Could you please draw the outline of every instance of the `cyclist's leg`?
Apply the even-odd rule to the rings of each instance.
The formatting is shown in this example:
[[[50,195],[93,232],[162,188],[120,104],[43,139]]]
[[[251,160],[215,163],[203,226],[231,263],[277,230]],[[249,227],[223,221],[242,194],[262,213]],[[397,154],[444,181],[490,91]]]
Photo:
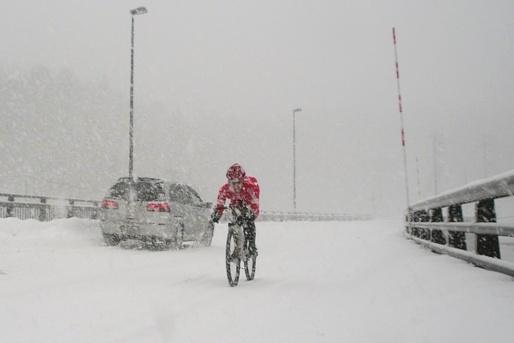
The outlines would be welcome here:
[[[255,222],[253,221],[249,221],[246,226],[245,234],[247,235],[247,238],[249,242],[249,249],[251,254],[253,254],[257,255],[256,238],[256,231]]]
[[[233,257],[241,258],[243,249],[244,239],[243,229],[242,226],[238,225],[229,225],[229,229],[233,231],[232,232],[236,242],[236,246],[233,255]]]

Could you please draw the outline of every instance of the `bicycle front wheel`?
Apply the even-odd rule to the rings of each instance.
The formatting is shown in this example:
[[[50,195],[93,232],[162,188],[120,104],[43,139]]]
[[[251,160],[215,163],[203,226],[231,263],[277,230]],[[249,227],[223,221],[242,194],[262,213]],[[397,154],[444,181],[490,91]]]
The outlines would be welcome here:
[[[249,281],[253,280],[255,276],[256,266],[256,259],[257,257],[255,253],[250,248],[250,242],[248,236],[249,235],[245,235],[244,250],[244,265],[245,273],[247,281]]]
[[[252,254],[252,255],[247,256],[244,262],[244,267],[247,281],[248,280],[249,281],[253,280],[255,276],[256,266],[256,256]]]
[[[231,287],[237,286],[239,280],[240,270],[240,260],[235,261],[231,261],[231,257],[233,253],[236,248],[236,241],[233,232],[229,229],[228,231],[226,245],[226,269],[228,282]]]

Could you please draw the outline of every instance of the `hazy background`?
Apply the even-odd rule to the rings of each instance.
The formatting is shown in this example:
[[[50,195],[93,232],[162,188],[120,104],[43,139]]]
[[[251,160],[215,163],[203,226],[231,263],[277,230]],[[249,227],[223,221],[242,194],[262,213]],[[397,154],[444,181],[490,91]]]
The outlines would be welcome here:
[[[405,199],[391,27],[397,28],[412,201],[435,193],[434,171],[439,191],[514,168],[512,136],[514,125],[514,3],[510,1],[275,1],[235,1],[193,0],[183,1],[23,0],[4,2],[1,7],[0,44],[0,191],[100,199],[115,179],[128,174],[128,140],[130,48],[130,9],[145,5],[150,13],[136,18],[135,113],[135,174],[160,177],[194,184],[205,199],[212,201],[230,163],[239,162],[261,182],[263,209],[292,210],[292,108],[304,108],[297,116],[297,210],[310,211],[388,214],[403,211]]]

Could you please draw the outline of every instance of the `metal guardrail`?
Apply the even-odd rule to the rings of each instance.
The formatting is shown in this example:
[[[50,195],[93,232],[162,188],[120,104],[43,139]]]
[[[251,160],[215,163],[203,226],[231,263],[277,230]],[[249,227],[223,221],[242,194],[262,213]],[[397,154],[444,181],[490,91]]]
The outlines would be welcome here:
[[[68,218],[75,217],[97,219],[99,212],[99,201],[76,199],[61,198],[44,196],[24,195],[16,194],[0,193],[0,218],[16,217],[22,219],[36,219],[42,221],[49,221],[58,218]]]
[[[24,195],[16,194],[0,193],[0,218],[15,217],[22,219],[36,219],[42,221],[48,221],[57,218],[66,218],[75,217],[95,219],[99,217],[99,201],[89,200],[61,198],[44,196]],[[368,220],[372,218],[367,215],[356,215],[325,213],[293,212],[271,211],[262,211],[257,221],[341,221]]]
[[[261,211],[257,221],[263,222],[270,221],[278,222],[283,221],[306,221],[310,222],[321,221],[349,221],[366,220],[370,220],[372,217],[368,215],[356,215],[342,214],[320,213],[298,212],[274,211],[265,211]],[[228,221],[224,213],[220,221],[224,222]]]
[[[344,214],[322,213],[296,212],[265,211],[261,211],[261,213],[257,220],[260,221],[345,221],[364,220],[368,220],[372,218],[367,215],[354,215]]]
[[[429,209],[445,207],[452,205],[463,204],[484,200],[500,198],[514,195],[514,170],[509,172],[500,174],[496,176],[486,179],[478,180],[462,187],[458,188],[424,200],[410,206],[411,211],[429,210]]]
[[[500,225],[496,223],[495,200],[501,198],[514,195],[514,170],[488,179],[478,180],[465,186],[413,204],[406,212],[406,236],[437,252],[447,254],[465,260],[481,267],[514,276],[514,264],[509,262],[501,261],[501,254],[499,242],[499,236],[509,236],[514,237],[514,225]],[[472,222],[464,222],[462,204],[475,203],[475,215]]]

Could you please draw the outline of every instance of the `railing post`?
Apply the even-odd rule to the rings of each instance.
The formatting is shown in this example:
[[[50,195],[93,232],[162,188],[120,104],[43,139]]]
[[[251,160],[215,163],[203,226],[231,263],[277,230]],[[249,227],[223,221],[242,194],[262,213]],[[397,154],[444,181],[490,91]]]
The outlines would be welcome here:
[[[430,222],[443,222],[443,217],[442,208],[433,208],[435,209],[431,209]]]
[[[73,210],[74,200],[69,200],[69,206],[67,208],[67,218],[69,218],[73,217]]]
[[[477,254],[484,255],[492,257],[501,258],[500,251],[498,235],[484,234],[477,234]],[[476,222],[496,222],[496,215],[495,208],[494,199],[487,199],[479,201],[476,205],[475,212]]]
[[[412,220],[412,216],[409,208],[404,218],[405,222],[405,230],[408,235],[412,234],[411,233],[410,227]]]
[[[450,205],[448,208],[448,222],[463,222],[463,217],[462,206],[460,205]]]
[[[97,202],[95,202],[94,205],[95,206],[94,211],[92,215],[92,219],[98,219],[99,207],[99,203]]]
[[[446,244],[446,240],[444,236],[443,235],[442,230],[438,229],[428,229],[429,232],[431,232],[430,239],[432,242],[445,245]],[[443,222],[443,215],[442,208],[435,208],[431,210],[430,222]]]
[[[46,198],[40,198],[40,202],[42,205],[38,208],[40,208],[39,217],[39,221],[46,221],[47,219],[47,213]]]
[[[419,210],[414,213],[414,222],[429,222],[430,218],[429,213],[425,210]],[[421,229],[417,227],[411,227],[411,231],[414,236],[416,237],[423,238],[423,234],[422,236],[423,229]]]
[[[467,250],[466,241],[464,232],[453,231],[449,231],[449,245],[462,250]],[[448,208],[448,222],[463,222],[463,214],[461,205],[457,204],[458,205],[450,205]]]
[[[430,229],[424,228],[419,228],[419,238],[423,239],[424,240],[430,240],[431,232],[430,234]],[[429,218],[430,220],[430,217]]]
[[[13,213],[14,205],[13,203],[15,199],[14,196],[10,195],[9,194],[8,199],[9,203],[6,208],[6,217],[13,217]]]

